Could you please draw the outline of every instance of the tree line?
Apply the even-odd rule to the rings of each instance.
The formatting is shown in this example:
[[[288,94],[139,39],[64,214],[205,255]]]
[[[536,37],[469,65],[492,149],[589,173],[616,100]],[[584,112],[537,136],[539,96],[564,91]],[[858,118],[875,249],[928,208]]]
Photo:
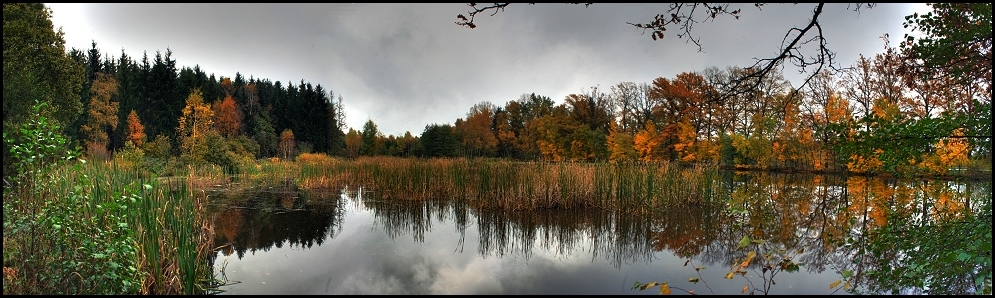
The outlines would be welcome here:
[[[416,157],[485,157],[578,162],[622,162],[653,161],[704,162],[739,168],[844,171],[863,173],[940,173],[974,160],[991,161],[991,53],[990,16],[982,13],[991,6],[937,4],[932,14],[908,16],[905,24],[926,33],[926,38],[905,38],[897,48],[885,41],[885,51],[872,57],[861,57],[851,68],[840,72],[823,71],[807,80],[803,89],[795,89],[778,69],[764,76],[755,76],[756,68],[712,67],[642,82],[621,82],[606,88],[594,87],[566,96],[559,105],[547,96],[527,93],[502,105],[482,101],[452,123],[430,124],[418,135],[384,136],[371,118],[358,130],[345,126],[342,95],[302,80],[295,84],[243,76],[217,77],[197,67],[178,67],[170,49],[136,60],[122,52],[117,58],[101,52],[94,41],[89,50],[63,49],[62,33],[53,30],[48,9],[40,4],[4,4],[4,133],[16,131],[34,100],[48,102],[54,107],[42,112],[63,125],[65,135],[79,144],[90,157],[107,158],[118,152],[141,151],[141,155],[167,161],[177,156],[182,163],[213,163],[235,168],[240,163],[267,157],[293,158],[299,153],[317,152],[346,157],[385,155]],[[5,150],[17,140],[4,138]],[[5,156],[5,177],[11,160]],[[754,86],[745,92],[735,86]]]

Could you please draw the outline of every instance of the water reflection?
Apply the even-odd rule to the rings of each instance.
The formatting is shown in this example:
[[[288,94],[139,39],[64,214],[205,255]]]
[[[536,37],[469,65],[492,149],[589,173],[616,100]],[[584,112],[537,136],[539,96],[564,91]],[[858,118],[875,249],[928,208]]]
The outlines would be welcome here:
[[[215,233],[214,243],[223,255],[235,254],[241,259],[246,252],[267,251],[273,247],[280,248],[286,245],[310,248],[314,245],[320,245],[326,240],[334,237],[344,218],[341,213],[343,201],[329,192],[312,192],[300,190],[295,187],[282,187],[280,188],[249,189],[240,191],[220,191],[210,194],[213,202],[224,202],[224,205],[212,205],[209,211],[214,211],[212,217]]]
[[[595,210],[523,212],[472,209],[459,200],[434,200],[426,202],[367,200],[358,187],[340,192],[309,191],[292,187],[215,193],[214,222],[220,258],[234,255],[238,258],[225,264],[228,277],[246,282],[226,288],[230,293],[399,294],[461,293],[480,294],[653,294],[630,290],[633,282],[667,281],[673,286],[698,293],[737,294],[743,289],[756,294],[886,293],[907,288],[898,277],[887,278],[863,273],[901,267],[912,259],[895,257],[910,254],[899,247],[885,249],[875,243],[883,228],[931,225],[956,220],[968,213],[990,212],[991,184],[783,174],[731,174],[723,176],[725,206],[697,206],[673,208],[658,214],[635,216]],[[853,272],[855,277],[844,279],[844,272]],[[838,279],[842,282],[835,289],[829,286]],[[952,292],[970,292],[969,286]],[[729,272],[740,272],[727,279]]]

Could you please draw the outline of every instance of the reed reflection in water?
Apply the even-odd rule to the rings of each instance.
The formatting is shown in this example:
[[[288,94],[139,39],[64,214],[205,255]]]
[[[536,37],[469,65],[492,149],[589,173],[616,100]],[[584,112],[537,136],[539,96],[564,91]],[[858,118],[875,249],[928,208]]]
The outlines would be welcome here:
[[[223,288],[230,293],[325,294],[650,294],[656,291],[632,291],[633,282],[665,281],[697,293],[739,294],[746,283],[758,294],[840,294],[848,291],[828,287],[844,271],[861,272],[875,269],[879,263],[863,249],[868,231],[888,224],[887,213],[913,213],[925,218],[948,217],[951,211],[972,212],[984,205],[981,193],[990,192],[990,184],[933,183],[852,177],[803,175],[729,174],[720,179],[725,207],[682,206],[651,214],[637,215],[595,210],[551,210],[520,212],[472,208],[461,200],[428,200],[420,202],[374,199],[360,188],[353,187],[334,192],[312,191],[306,189],[218,194],[214,225],[220,252],[215,267],[225,266],[228,279],[243,282]],[[745,275],[728,280],[723,277],[751,252],[761,256],[744,268]],[[850,289],[873,289],[883,281],[849,279]],[[743,239],[758,240],[743,246]],[[706,282],[692,283],[688,279],[697,278]],[[800,264],[797,271],[787,269]]]

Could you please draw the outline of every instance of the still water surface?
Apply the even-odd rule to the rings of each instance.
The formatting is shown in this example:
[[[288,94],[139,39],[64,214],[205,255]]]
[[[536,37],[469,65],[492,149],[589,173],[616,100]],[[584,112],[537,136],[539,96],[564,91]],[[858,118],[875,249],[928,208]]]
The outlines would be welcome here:
[[[599,211],[569,211],[519,212],[472,210],[454,201],[411,202],[379,201],[356,186],[338,191],[310,191],[293,187],[253,189],[211,193],[216,246],[220,246],[212,260],[216,273],[228,282],[219,289],[225,294],[658,294],[658,288],[642,291],[632,289],[635,282],[668,282],[674,294],[743,294],[849,294],[838,287],[831,289],[829,284],[841,279],[841,270],[851,267],[852,254],[832,239],[834,235],[855,230],[854,218],[868,222],[875,220],[850,211],[856,203],[851,188],[862,186],[843,183],[826,183],[819,178],[791,179],[768,178],[730,184],[728,206],[677,208],[655,215],[633,215]],[[752,251],[758,254],[743,271],[726,280],[727,274]],[[863,210],[873,210],[873,196],[865,195]],[[797,271],[785,270],[784,264],[801,265]],[[744,237],[755,241],[742,248]]]

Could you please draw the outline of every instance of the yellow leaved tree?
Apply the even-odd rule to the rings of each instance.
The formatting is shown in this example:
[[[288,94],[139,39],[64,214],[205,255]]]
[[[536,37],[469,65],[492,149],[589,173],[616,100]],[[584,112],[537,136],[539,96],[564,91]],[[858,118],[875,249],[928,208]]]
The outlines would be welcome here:
[[[662,143],[663,139],[658,131],[652,121],[647,121],[644,128],[638,132],[634,138],[634,146],[640,160],[644,161],[663,160],[660,144]]]
[[[112,96],[118,92],[118,84],[114,77],[103,73],[98,72],[92,84],[87,123],[83,124],[81,129],[87,148],[88,154],[92,157],[106,158],[109,141],[108,132],[116,130],[118,123],[118,109],[119,103],[112,100]]]
[[[204,146],[208,133],[212,131],[214,113],[210,106],[204,102],[203,95],[200,89],[194,89],[186,99],[186,105],[182,111],[177,132],[180,141],[181,157],[185,159],[189,162],[199,163],[204,161],[203,158],[209,148]]]

